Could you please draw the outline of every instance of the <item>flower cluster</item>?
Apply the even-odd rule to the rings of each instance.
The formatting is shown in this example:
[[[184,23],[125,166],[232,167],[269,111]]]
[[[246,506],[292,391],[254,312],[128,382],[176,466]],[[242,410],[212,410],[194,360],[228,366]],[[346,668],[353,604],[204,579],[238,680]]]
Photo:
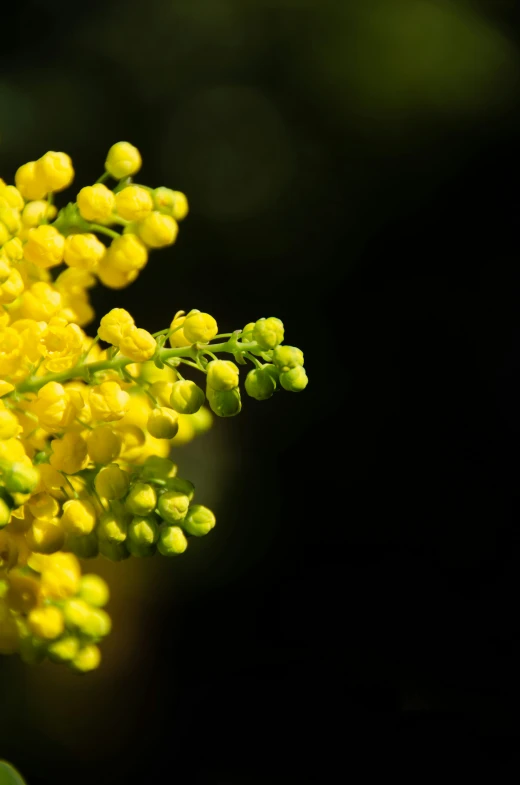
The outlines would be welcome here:
[[[174,244],[180,222],[188,213],[188,203],[182,192],[135,184],[132,179],[141,166],[140,151],[125,141],[110,148],[100,180],[79,190],[76,200],[57,210],[53,196],[73,183],[72,160],[64,153],[51,152],[17,169],[14,186],[0,182],[0,473],[0,653],[19,652],[26,662],[38,662],[47,657],[83,673],[98,666],[100,659],[99,641],[110,631],[110,620],[103,608],[109,591],[99,576],[81,574],[80,561],[101,555],[113,561],[156,554],[174,558],[186,550],[190,539],[208,534],[216,524],[212,510],[194,501],[194,485],[180,476],[171,456],[173,448],[208,430],[214,417],[236,416],[242,408],[239,366],[252,364],[243,384],[247,394],[258,401],[271,397],[277,390],[302,391],[307,383],[301,350],[284,344],[284,324],[274,317],[260,319],[230,333],[220,333],[214,316],[195,310],[176,312],[169,327],[153,335],[138,325],[125,309],[114,308],[102,318],[96,337],[89,337],[83,329],[94,317],[87,291],[99,281],[117,290],[131,284],[147,263],[150,250]],[[184,377],[181,368],[201,373],[204,385]],[[116,181],[111,189],[104,183]]]

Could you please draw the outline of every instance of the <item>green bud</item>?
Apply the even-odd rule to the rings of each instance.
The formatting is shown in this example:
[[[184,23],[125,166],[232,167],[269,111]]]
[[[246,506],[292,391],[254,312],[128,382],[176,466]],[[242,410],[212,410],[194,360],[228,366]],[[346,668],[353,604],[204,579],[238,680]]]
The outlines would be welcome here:
[[[96,530],[100,541],[106,541],[110,543],[120,543],[124,542],[127,536],[127,522],[124,517],[116,514],[112,511],[103,514],[100,518],[98,526]]]
[[[125,546],[125,543],[115,543],[104,540],[99,540],[99,552],[106,558],[112,561],[121,561],[129,557],[130,554]]]
[[[182,523],[182,526],[188,534],[199,537],[207,534],[215,525],[216,521],[214,513],[209,509],[202,505],[192,505],[189,509],[185,519]]]
[[[283,388],[288,391],[297,392],[304,390],[308,383],[308,379],[305,370],[302,366],[298,366],[288,371],[280,374],[280,382]]]
[[[177,433],[179,428],[178,419],[178,414],[170,408],[164,407],[156,407],[149,415],[147,423],[147,428],[151,436],[160,439],[173,439]]]
[[[131,556],[142,558],[150,557],[155,554],[157,549],[155,545],[140,545],[130,540],[127,540],[127,548]]]
[[[174,383],[172,389],[170,400],[170,405],[176,412],[184,414],[193,414],[198,411],[204,402],[205,398],[203,390],[190,380],[182,380]]]
[[[236,416],[241,410],[241,402],[240,389],[237,387],[229,391],[218,391],[208,386],[207,393],[208,401],[213,412],[221,417]]]
[[[2,462],[1,468],[3,471],[3,482],[8,492],[13,493],[22,493],[24,494],[33,492],[39,481],[39,472],[37,468],[32,465],[19,462],[15,462],[10,464]]]
[[[11,517],[11,510],[5,499],[0,497],[0,529],[8,525]]]
[[[195,486],[189,481],[179,477],[169,478],[166,486],[168,491],[174,491],[186,495],[190,501],[192,500],[195,492]]]
[[[272,373],[268,369],[268,365],[261,368],[251,370],[248,374],[245,381],[245,388],[248,395],[258,400],[266,400],[272,396],[276,389],[276,381]]]
[[[215,360],[208,363],[207,368],[207,383],[213,390],[222,391],[230,391],[239,385],[239,372],[238,368],[233,362],[224,360]]]
[[[284,336],[284,327],[282,322],[278,319],[273,317],[259,319],[256,323],[252,334],[253,340],[257,342],[259,346],[262,350],[268,350],[276,348],[283,340]]]
[[[152,455],[147,458],[144,463],[141,472],[141,477],[143,481],[162,480],[175,476],[177,471],[177,467],[172,461],[167,458],[163,458],[158,456]]]
[[[159,497],[158,504],[158,511],[161,516],[167,523],[172,524],[178,523],[184,519],[188,510],[190,501],[189,497],[182,493],[174,491],[168,491]]]
[[[277,346],[273,352],[273,363],[278,367],[281,372],[286,372],[295,367],[304,365],[304,358],[303,353],[300,349],[290,346],[284,345],[282,346]]]
[[[99,608],[91,608],[89,613],[83,618],[80,625],[78,625],[81,632],[92,641],[95,642],[108,635],[111,629],[111,620],[109,615],[103,610]]]
[[[88,534],[76,536],[77,535],[67,534],[65,544],[65,548],[79,558],[84,559],[94,558],[98,556],[99,550],[98,538],[96,532],[94,531]]]
[[[92,609],[84,599],[73,597],[66,600],[63,604],[62,608],[65,619],[68,626],[81,630]]]
[[[241,340],[245,342],[253,342],[253,332],[256,324],[253,322],[247,324],[244,328],[242,332],[242,336]]]
[[[159,528],[155,516],[135,516],[129,526],[128,531],[128,537],[130,542],[139,546],[150,546],[155,544],[159,536]]]
[[[169,526],[162,529],[157,547],[160,553],[165,556],[174,556],[182,553],[186,550],[188,543],[184,533],[178,526]]]
[[[76,656],[79,650],[79,640],[73,636],[68,636],[50,644],[47,649],[47,653],[52,661],[60,663],[68,662]]]
[[[86,574],[82,576],[80,583],[79,596],[91,606],[100,607],[104,606],[109,601],[109,589],[107,583],[99,576],[95,574]]]
[[[27,664],[33,665],[41,663],[45,659],[47,649],[46,642],[29,635],[26,635],[20,639],[18,651],[23,662]]]
[[[165,187],[159,187],[155,189],[151,193],[153,200],[155,209],[162,213],[172,216],[175,203],[175,193],[172,189]]]
[[[156,492],[152,485],[138,482],[131,487],[128,495],[125,501],[125,505],[127,510],[134,515],[147,515],[155,509],[157,502],[157,497]]]

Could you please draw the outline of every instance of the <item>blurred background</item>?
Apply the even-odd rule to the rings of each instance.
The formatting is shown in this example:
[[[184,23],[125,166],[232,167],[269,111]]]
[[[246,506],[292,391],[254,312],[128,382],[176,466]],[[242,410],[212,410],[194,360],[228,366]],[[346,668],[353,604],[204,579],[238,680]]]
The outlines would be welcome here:
[[[88,564],[109,579],[114,630],[103,646],[103,667],[82,678],[54,666],[26,667],[15,658],[0,659],[0,755],[18,767],[30,785],[172,781],[226,785],[322,781],[327,767],[344,754],[347,770],[365,747],[372,752],[384,742],[432,738],[430,734],[518,733],[520,564],[518,465],[520,369],[518,136],[520,131],[520,4],[514,0],[113,0],[86,4],[27,0],[3,12],[4,32],[0,58],[0,174],[11,183],[17,167],[50,149],[67,151],[74,159],[77,189],[100,176],[109,145],[123,138],[138,146],[143,156],[142,182],[185,191],[192,207],[175,246],[155,254],[139,282],[121,292],[94,290],[97,315],[122,305],[150,332],[166,328],[177,309],[210,311],[227,332],[263,316],[277,315],[286,325],[286,340],[303,348],[311,383],[302,395],[283,394],[261,404],[247,399],[242,414],[176,453],[182,473],[197,484],[197,499],[216,510],[218,526],[180,559]]]

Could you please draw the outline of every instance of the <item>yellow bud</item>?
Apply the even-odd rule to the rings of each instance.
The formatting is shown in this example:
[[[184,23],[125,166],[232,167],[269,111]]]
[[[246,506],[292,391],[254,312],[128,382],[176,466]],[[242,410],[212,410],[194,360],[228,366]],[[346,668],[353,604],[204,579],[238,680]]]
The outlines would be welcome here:
[[[157,346],[156,341],[150,333],[142,328],[138,328],[133,325],[125,328],[119,347],[122,354],[135,362],[143,362],[152,358],[155,353]]]
[[[176,316],[176,317],[171,321],[170,329],[174,331],[169,338],[170,343],[173,348],[178,347],[189,346],[191,342],[185,338],[183,327],[186,318],[184,315]]]
[[[88,221],[98,221],[105,222],[110,218],[113,212],[115,204],[115,196],[111,190],[101,183],[97,183],[92,186],[87,186],[81,189],[77,196],[77,203],[81,216]]]
[[[116,208],[119,215],[126,220],[135,221],[143,220],[153,209],[153,201],[149,192],[143,188],[135,185],[131,185],[119,191],[116,195]]]
[[[15,182],[17,188],[25,200],[41,200],[47,195],[48,191],[46,184],[36,166],[36,162],[32,161],[20,166],[15,175]]]
[[[49,554],[55,553],[60,550],[63,546],[65,538],[65,534],[57,519],[48,520],[35,518],[25,536],[27,544],[31,550],[38,553]]]
[[[124,391],[116,381],[108,381],[101,384],[90,389],[89,402],[91,408],[93,419],[107,422],[122,419],[130,407],[130,396]]]
[[[95,487],[98,494],[102,497],[111,500],[122,498],[128,491],[130,479],[128,473],[124,471],[116,464],[110,464],[99,471],[95,479]]]
[[[152,248],[160,248],[170,245],[174,243],[178,233],[178,223],[170,216],[157,211],[153,211],[137,224],[137,231],[141,240],[148,246]]]
[[[111,147],[108,153],[105,165],[106,170],[116,179],[120,179],[136,173],[139,171],[142,162],[139,150],[128,142],[118,142]]]
[[[60,191],[66,188],[72,183],[74,176],[74,172],[71,159],[67,154],[60,152],[49,151],[36,162],[35,173],[45,185],[47,191],[52,192]]]
[[[24,318],[34,319],[36,321],[49,321],[50,318],[59,311],[62,305],[62,298],[59,292],[50,284],[39,280],[23,293],[22,301],[21,314]]]
[[[135,234],[131,233],[126,233],[113,240],[108,250],[104,261],[106,266],[123,273],[128,273],[141,270],[146,265],[148,258],[148,253],[145,246]]]
[[[88,458],[86,441],[80,434],[73,432],[68,432],[60,439],[54,439],[51,443],[52,453],[49,460],[52,467],[67,474],[74,474],[80,471],[86,467],[88,463]]]
[[[134,325],[134,319],[125,309],[119,308],[114,308],[101,318],[98,334],[101,339],[118,347],[123,337],[123,332],[130,327]]]
[[[107,426],[99,426],[90,432],[87,438],[87,448],[89,456],[93,462],[105,465],[111,463],[119,456],[122,446],[122,440],[120,435]]]
[[[42,225],[29,230],[27,242],[24,247],[24,255],[27,260],[44,269],[59,265],[63,261],[63,257],[65,244],[65,239],[53,226],[47,225]]]
[[[98,239],[94,234],[89,233],[79,234],[72,234],[67,237],[65,241],[64,254],[64,260],[68,266],[85,270],[96,270],[100,261],[106,252],[106,247]]]
[[[61,525],[66,532],[77,535],[85,535],[90,533],[94,529],[96,521],[96,512],[92,503],[87,500],[78,500],[74,499],[64,503],[63,508],[63,514],[61,520]]]
[[[48,640],[52,640],[58,637],[64,631],[64,618],[62,613],[56,606],[48,606],[43,608],[35,608],[29,613],[28,620],[28,626],[33,635]]]
[[[213,317],[206,313],[195,312],[187,315],[183,325],[183,330],[185,337],[189,343],[202,342],[209,342],[218,332],[218,328],[217,323]]]
[[[56,209],[53,205],[49,205],[47,201],[42,200],[28,201],[23,209],[21,218],[23,226],[28,229],[36,227],[41,224],[46,220],[52,219],[56,213]]]
[[[177,434],[179,426],[178,423],[178,414],[170,408],[162,407],[156,407],[151,413],[148,418],[147,427],[151,436],[160,439],[172,439]]]

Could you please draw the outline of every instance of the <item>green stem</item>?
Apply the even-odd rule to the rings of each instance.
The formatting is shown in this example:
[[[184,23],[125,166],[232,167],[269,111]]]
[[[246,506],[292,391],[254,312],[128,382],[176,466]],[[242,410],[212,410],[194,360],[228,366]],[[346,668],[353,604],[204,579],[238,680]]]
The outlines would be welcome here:
[[[106,171],[97,179],[96,184],[105,182],[110,178],[110,174]]]
[[[23,393],[36,392],[49,382],[65,383],[77,379],[88,382],[92,374],[107,370],[114,370],[118,372],[130,364],[135,362],[131,359],[120,355],[113,359],[87,363],[83,360],[73,367],[61,372],[47,374],[43,376],[37,376],[31,375],[19,384],[16,389],[16,393]],[[164,348],[158,350],[157,357],[163,363],[174,358],[185,358],[189,360],[197,360],[198,349],[193,346]],[[227,341],[215,344],[206,344],[214,352],[218,352],[234,354],[237,350],[237,341],[232,338]],[[238,344],[240,351],[258,351],[259,347],[256,342]]]
[[[101,225],[94,223],[90,223],[90,227],[92,231],[100,233],[115,239],[119,238],[121,235],[117,232]]]

